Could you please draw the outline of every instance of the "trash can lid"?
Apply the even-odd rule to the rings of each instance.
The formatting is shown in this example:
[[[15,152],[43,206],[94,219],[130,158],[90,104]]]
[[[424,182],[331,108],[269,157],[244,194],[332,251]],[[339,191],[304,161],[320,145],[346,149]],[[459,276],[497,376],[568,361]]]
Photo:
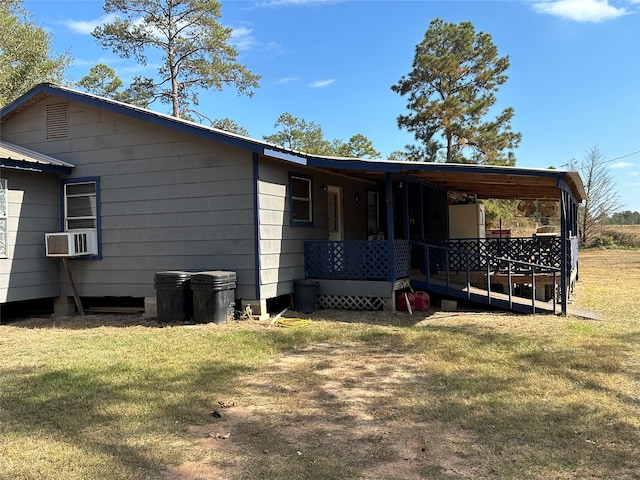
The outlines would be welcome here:
[[[191,279],[193,283],[204,283],[211,284],[228,283],[232,283],[236,281],[236,272],[228,271],[223,271],[218,270],[214,271],[207,271],[199,272],[191,274]]]
[[[191,273],[183,271],[164,271],[160,272],[156,272],[154,278],[154,284],[177,284],[188,283],[190,279]]]

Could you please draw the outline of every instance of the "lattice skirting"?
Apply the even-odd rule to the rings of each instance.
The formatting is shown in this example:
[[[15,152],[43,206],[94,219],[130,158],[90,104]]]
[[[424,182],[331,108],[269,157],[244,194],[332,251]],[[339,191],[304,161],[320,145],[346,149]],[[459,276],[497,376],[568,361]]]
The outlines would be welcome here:
[[[317,306],[321,308],[334,309],[362,310],[371,311],[382,310],[385,302],[383,297],[346,296],[326,295],[319,295],[317,299]]]

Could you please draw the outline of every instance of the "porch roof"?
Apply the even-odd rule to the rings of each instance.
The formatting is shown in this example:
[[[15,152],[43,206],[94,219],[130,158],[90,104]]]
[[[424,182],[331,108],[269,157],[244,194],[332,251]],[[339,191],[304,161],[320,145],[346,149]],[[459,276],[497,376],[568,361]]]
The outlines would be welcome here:
[[[69,174],[74,166],[70,163],[64,162],[44,154],[4,141],[0,141],[0,167],[38,172],[43,172]]]
[[[587,198],[582,181],[578,172],[549,169],[533,169],[529,168],[465,164],[454,164],[427,162],[409,162],[378,160],[316,157],[309,157],[308,165],[338,173],[344,173],[367,180],[379,182],[383,181],[387,173],[410,177],[440,187],[476,195],[480,198],[560,200],[562,190],[570,192],[579,204]]]

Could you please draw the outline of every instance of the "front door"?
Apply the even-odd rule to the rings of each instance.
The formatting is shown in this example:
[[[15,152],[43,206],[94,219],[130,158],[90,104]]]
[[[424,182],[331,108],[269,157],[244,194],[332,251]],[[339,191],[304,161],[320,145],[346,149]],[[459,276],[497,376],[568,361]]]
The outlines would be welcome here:
[[[333,241],[339,241],[343,240],[343,220],[342,197],[342,191],[341,187],[335,186],[328,186],[327,192],[328,198],[328,240]]]

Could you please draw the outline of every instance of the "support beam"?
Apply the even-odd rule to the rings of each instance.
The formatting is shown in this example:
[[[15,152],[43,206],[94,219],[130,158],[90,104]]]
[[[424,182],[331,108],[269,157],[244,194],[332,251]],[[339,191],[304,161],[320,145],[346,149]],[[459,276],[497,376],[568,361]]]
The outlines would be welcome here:
[[[385,202],[386,207],[387,239],[391,241],[395,240],[394,235],[393,208],[393,197],[392,178],[390,173],[386,173],[385,177],[386,181],[386,185]]]
[[[561,296],[561,311],[564,316],[567,316],[568,290],[567,276],[569,272],[567,262],[567,242],[570,241],[568,228],[567,227],[567,199],[569,195],[565,192],[561,190],[560,201],[560,215],[561,237],[561,258],[560,262],[561,274],[560,280]]]
[[[69,265],[68,258],[62,257],[62,261],[69,280],[77,310],[82,315],[84,315],[84,312],[81,300],[78,294],[75,283],[72,276],[71,270]]]

